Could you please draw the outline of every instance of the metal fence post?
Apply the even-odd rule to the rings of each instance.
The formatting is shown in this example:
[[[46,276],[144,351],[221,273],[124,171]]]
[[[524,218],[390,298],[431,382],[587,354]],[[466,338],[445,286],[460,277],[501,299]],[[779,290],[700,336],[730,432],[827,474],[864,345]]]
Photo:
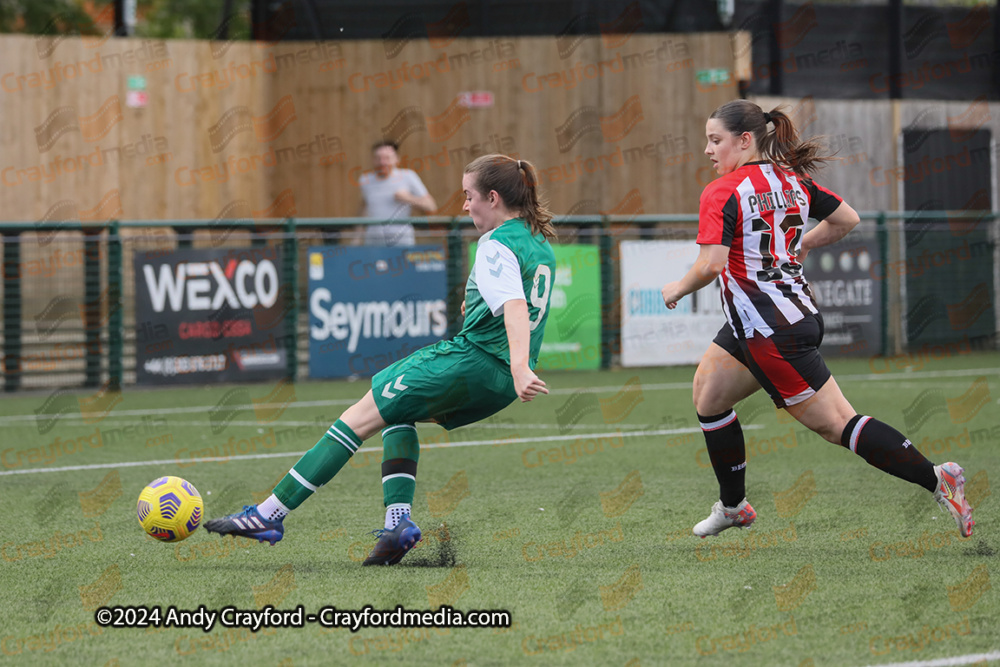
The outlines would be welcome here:
[[[10,392],[16,391],[21,387],[22,373],[22,297],[20,232],[7,229],[3,234],[3,292],[4,296],[3,311],[3,329],[4,333],[3,354],[3,366],[4,390]]]
[[[177,249],[189,249],[193,247],[193,235],[195,230],[193,228],[177,227],[173,227],[174,230],[177,236]]]
[[[614,297],[614,282],[613,278],[614,264],[612,258],[613,240],[611,236],[611,226],[606,214],[602,219],[599,246],[600,259],[601,301],[600,305],[601,321],[601,369],[611,368],[612,352],[616,330],[612,321]]]
[[[448,337],[451,338],[458,334],[461,329],[460,315],[462,302],[464,298],[463,281],[463,270],[464,246],[462,240],[461,227],[456,217],[450,224],[448,235],[448,259],[446,276],[448,301],[447,305],[448,321]]]
[[[99,232],[84,229],[84,306],[82,310],[84,328],[85,370],[84,386],[92,388],[100,385],[102,365],[101,334],[101,300],[100,239]]]
[[[120,391],[123,372],[123,347],[122,266],[123,250],[118,221],[113,221],[109,226],[107,258],[108,328],[108,366],[109,390]]]
[[[285,291],[286,302],[284,324],[285,328],[286,376],[289,381],[295,382],[298,374],[297,335],[298,309],[298,246],[296,234],[296,224],[294,218],[290,217],[285,222],[284,229],[285,233],[283,253],[284,257],[284,282],[288,286]]]
[[[881,266],[880,277],[881,282],[880,287],[881,308],[880,319],[880,354],[885,357],[888,353],[889,300],[888,269],[889,243],[885,211],[880,211],[876,220],[876,234],[879,246],[879,258]]]

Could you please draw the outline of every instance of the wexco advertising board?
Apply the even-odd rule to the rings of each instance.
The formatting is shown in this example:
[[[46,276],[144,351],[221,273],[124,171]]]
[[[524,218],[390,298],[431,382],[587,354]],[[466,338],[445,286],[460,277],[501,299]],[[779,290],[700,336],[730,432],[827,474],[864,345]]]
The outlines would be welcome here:
[[[447,331],[445,253],[439,246],[391,247],[359,247],[330,246],[308,248],[309,282],[309,321],[310,377],[327,378],[359,376],[369,377],[396,361],[427,345],[441,340]]]
[[[556,260],[556,272],[550,297],[548,318],[537,366],[538,370],[549,370],[596,369],[600,367],[601,358],[600,337],[601,333],[600,300],[600,260],[597,245],[580,245],[551,244]],[[469,249],[469,264],[471,268],[475,258],[477,246],[474,242]]]
[[[699,246],[693,241],[624,241],[620,244],[621,288],[621,362],[623,366],[652,366],[694,364],[698,363],[721,326],[726,323],[721,303],[718,281],[682,299],[674,310],[667,310],[660,291],[666,283],[680,280],[693,265],[699,253]]]
[[[134,253],[136,320],[136,375],[138,384],[173,384],[269,380],[282,377],[286,374],[286,342],[284,338],[285,292],[281,285],[282,265],[279,247],[255,247],[236,249],[191,249],[164,253],[160,251]]]

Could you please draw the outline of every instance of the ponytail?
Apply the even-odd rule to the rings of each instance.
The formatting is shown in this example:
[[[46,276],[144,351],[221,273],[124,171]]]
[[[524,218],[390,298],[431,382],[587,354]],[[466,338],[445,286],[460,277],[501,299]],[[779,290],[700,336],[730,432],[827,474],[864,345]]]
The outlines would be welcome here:
[[[768,114],[774,126],[774,132],[767,132],[758,144],[759,153],[767,160],[777,164],[801,176],[814,173],[832,158],[821,154],[825,147],[817,140],[801,141],[791,119],[784,111],[781,105]]]
[[[552,222],[553,216],[539,196],[537,173],[534,167],[528,161],[497,154],[492,154],[479,157],[466,166],[465,172],[476,175],[475,183],[477,190],[484,195],[495,190],[509,209],[518,210],[528,224],[532,234],[542,234],[547,240],[552,241],[558,237]]]
[[[784,111],[785,106],[780,106],[768,112],[764,112],[758,105],[746,100],[735,100],[721,106],[713,112],[710,118],[718,119],[729,132],[738,135],[748,131],[754,136],[758,151],[762,158],[802,177],[814,173],[833,157],[822,154],[824,147],[816,138],[802,142],[791,119]],[[768,131],[767,124],[774,124],[774,131]]]

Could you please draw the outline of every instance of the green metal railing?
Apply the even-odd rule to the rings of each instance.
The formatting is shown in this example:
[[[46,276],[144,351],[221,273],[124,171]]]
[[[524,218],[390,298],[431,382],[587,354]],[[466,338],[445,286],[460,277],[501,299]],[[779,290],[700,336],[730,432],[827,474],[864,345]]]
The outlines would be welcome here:
[[[889,240],[886,213],[880,212],[876,219],[876,232],[879,245],[880,254],[879,258],[882,271],[880,275],[880,293],[882,307],[880,311],[880,349],[883,354],[889,349],[888,335],[889,323],[889,287],[888,274]]]
[[[111,389],[120,389],[122,382],[124,337],[123,332],[123,316],[122,263],[123,251],[121,238],[119,234],[120,226],[116,221],[109,226],[107,279],[108,285],[108,304],[109,314],[108,321],[109,343],[108,368],[109,382]]]
[[[17,234],[8,232],[4,228],[3,243],[3,275],[4,279],[3,292],[3,325],[4,341],[2,357],[3,361],[4,388],[8,391],[15,391],[21,387],[20,359],[22,355],[21,306],[21,248]],[[19,372],[12,372],[15,368]]]
[[[372,223],[365,218],[316,219],[290,218],[270,220],[211,220],[117,221],[96,224],[75,222],[0,223],[3,265],[2,350],[4,391],[16,391],[24,387],[23,378],[34,371],[27,366],[24,312],[26,289],[39,286],[25,274],[25,235],[35,234],[39,244],[63,241],[80,247],[82,260],[80,283],[57,286],[57,292],[82,287],[83,295],[80,311],[82,326],[82,380],[74,383],[88,387],[120,387],[125,380],[127,339],[125,331],[128,296],[124,271],[126,253],[132,238],[124,230],[173,229],[173,249],[195,247],[197,232],[224,232],[223,241],[233,232],[249,233],[250,246],[272,244],[280,247],[284,257],[283,287],[287,305],[283,334],[289,342],[298,340],[302,278],[298,259],[306,236]],[[620,332],[617,242],[628,239],[680,238],[693,240],[697,226],[697,215],[595,216],[580,215],[555,218],[562,242],[594,244],[599,247],[601,282],[601,367],[609,368],[620,351]],[[893,257],[899,257],[902,236],[891,233],[913,223],[946,221],[954,229],[964,224],[976,227],[987,221],[996,228],[996,217],[982,212],[923,212],[870,212],[860,214],[876,237],[879,247],[881,304],[879,352],[885,355],[900,347],[899,335],[890,340],[893,318],[892,304],[898,302],[889,268]],[[441,228],[438,236],[447,250],[446,282],[449,319],[448,337],[460,330],[459,312],[466,278],[466,245],[478,237],[469,218],[430,217],[397,221],[414,224],[418,229]],[[286,347],[288,379],[298,378],[300,361],[296,343]],[[44,337],[42,313],[34,318],[39,337]],[[339,242],[330,235],[310,242],[322,245]]]

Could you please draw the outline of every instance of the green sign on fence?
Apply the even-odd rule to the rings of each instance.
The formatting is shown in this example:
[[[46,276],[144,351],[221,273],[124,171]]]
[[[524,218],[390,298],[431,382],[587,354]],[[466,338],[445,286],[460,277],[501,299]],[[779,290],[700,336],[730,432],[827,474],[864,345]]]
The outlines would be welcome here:
[[[600,260],[597,246],[552,244],[556,260],[556,274],[549,306],[550,310],[541,351],[539,357],[538,368],[543,370],[564,369],[599,369],[601,364]],[[469,267],[475,260],[476,244],[469,246]]]
[[[598,369],[601,363],[600,260],[597,246],[583,245],[555,245],[553,247],[556,259],[556,274],[550,305],[550,312],[538,364],[540,369]]]
[[[729,70],[722,68],[714,68],[710,69],[702,69],[696,71],[696,78],[697,82],[700,86],[723,85],[727,85],[730,81],[730,74]]]

